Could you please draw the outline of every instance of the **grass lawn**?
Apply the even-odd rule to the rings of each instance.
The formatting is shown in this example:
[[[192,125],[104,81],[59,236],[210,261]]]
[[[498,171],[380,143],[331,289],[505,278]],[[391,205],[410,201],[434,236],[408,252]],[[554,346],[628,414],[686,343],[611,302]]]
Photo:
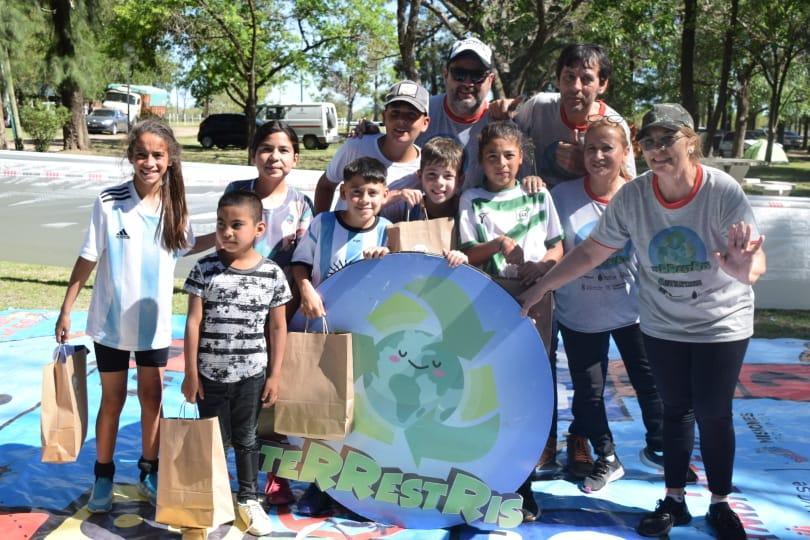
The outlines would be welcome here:
[[[806,151],[790,151],[788,154],[789,163],[785,164],[762,165],[750,168],[746,176],[752,178],[758,178],[763,181],[776,181],[789,182],[795,184],[795,189],[791,192],[791,196],[810,197],[810,154]]]
[[[58,310],[65,293],[70,272],[67,268],[0,261],[0,310],[9,308]],[[810,339],[810,311],[794,310],[757,310],[755,318],[755,337],[764,338],[787,338]],[[173,312],[177,314],[186,314],[187,296],[181,289],[183,280],[176,280],[173,302]],[[88,283],[74,306],[74,310],[86,310],[89,306],[92,285]]]

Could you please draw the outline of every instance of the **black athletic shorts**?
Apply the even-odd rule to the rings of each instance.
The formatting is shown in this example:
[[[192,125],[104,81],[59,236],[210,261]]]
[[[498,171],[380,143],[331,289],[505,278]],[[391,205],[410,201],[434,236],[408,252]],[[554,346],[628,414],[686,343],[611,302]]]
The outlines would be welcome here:
[[[97,365],[100,372],[116,372],[128,370],[131,353],[128,351],[116,349],[94,342],[94,346]],[[136,365],[144,367],[166,367],[169,353],[169,347],[161,349],[134,352]]]

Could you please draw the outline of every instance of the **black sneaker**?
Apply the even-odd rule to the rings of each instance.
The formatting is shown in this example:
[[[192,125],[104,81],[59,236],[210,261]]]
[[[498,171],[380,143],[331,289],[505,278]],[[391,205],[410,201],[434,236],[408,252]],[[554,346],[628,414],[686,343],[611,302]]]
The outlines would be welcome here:
[[[523,522],[532,522],[537,520],[540,514],[540,510],[533,493],[531,486],[531,481],[527,480],[518,488],[517,493],[522,496],[523,501],[522,508]]]
[[[745,540],[747,537],[742,523],[738,516],[730,507],[728,503],[724,502],[710,504],[709,509],[706,515],[706,521],[714,530],[719,540]]]
[[[296,506],[298,513],[308,516],[317,516],[327,514],[332,508],[332,499],[314,483],[311,483],[299,499]]]
[[[624,474],[624,469],[618,457],[614,455],[613,461],[608,461],[603,457],[598,457],[594,464],[591,472],[583,481],[579,488],[584,492],[589,493],[597,491],[605,487],[608,483],[621,478]]]
[[[640,461],[645,465],[651,468],[664,469],[664,464],[663,451],[657,451],[653,450],[648,446],[646,446],[640,453]],[[698,476],[694,466],[690,463],[689,467],[688,467],[685,480],[686,484],[697,484],[698,480]]]
[[[650,537],[659,537],[668,535],[673,526],[679,526],[688,524],[692,517],[689,512],[685,501],[679,503],[670,497],[666,497],[658,502],[655,511],[645,514],[640,521],[636,529],[641,536]]]

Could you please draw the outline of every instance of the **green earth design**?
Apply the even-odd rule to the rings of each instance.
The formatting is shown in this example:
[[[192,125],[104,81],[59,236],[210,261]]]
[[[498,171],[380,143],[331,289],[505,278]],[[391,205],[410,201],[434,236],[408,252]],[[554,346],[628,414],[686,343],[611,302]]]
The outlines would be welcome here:
[[[427,278],[415,280],[380,303],[368,317],[379,338],[353,333],[355,380],[362,384],[365,391],[356,393],[354,431],[382,442],[393,443],[396,431],[402,430],[416,465],[424,458],[453,462],[467,462],[481,458],[489,452],[497,440],[500,421],[498,398],[491,366],[477,361],[478,368],[470,366],[494,334],[484,330],[468,296],[457,284],[445,279]],[[440,328],[439,334],[424,330],[432,326]]]

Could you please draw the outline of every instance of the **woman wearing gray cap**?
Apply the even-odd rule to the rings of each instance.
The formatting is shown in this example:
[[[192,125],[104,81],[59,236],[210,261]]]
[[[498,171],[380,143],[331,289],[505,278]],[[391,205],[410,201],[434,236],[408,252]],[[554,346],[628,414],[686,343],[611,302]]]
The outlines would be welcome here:
[[[641,536],[665,536],[673,526],[684,525],[692,520],[684,499],[685,480],[694,442],[695,419],[700,430],[700,447],[711,497],[707,521],[722,539],[746,538],[742,523],[727,503],[731,491],[735,441],[732,417],[732,398],[753,326],[754,300],[751,286],[765,271],[764,236],[759,235],[750,205],[738,183],[725,173],[699,164],[700,143],[690,114],[678,104],[658,104],[644,116],[638,137],[649,171],[623,186],[611,201],[589,238],[568,254],[522,297],[525,312],[549,290],[554,290],[603,262],[630,240],[638,251],[640,279],[640,323],[648,356],[664,406],[664,454],[666,495],[652,512],[644,515],[636,530]]]

